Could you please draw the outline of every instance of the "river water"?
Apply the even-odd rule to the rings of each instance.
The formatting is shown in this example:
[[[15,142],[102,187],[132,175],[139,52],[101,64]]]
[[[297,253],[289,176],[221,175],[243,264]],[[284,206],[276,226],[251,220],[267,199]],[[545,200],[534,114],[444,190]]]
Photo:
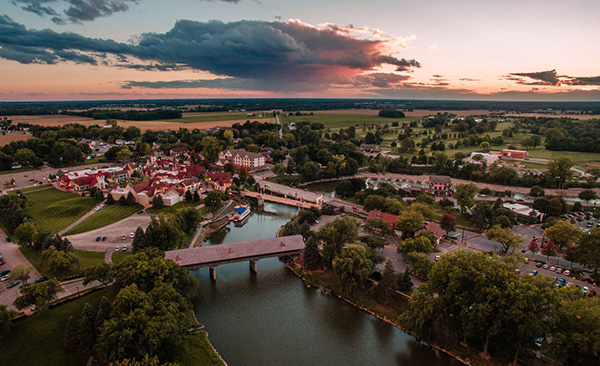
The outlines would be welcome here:
[[[250,271],[248,263],[243,262],[217,266],[217,280],[211,282],[207,267],[192,272],[199,280],[199,299],[195,309],[199,321],[206,325],[210,341],[229,365],[345,365],[457,366],[461,363],[425,344],[415,341],[413,337],[390,325],[318,289],[308,288],[276,258],[259,260],[257,275]],[[211,237],[204,245],[216,245],[225,243],[274,237],[278,229],[297,212],[296,208],[266,202],[264,210],[278,213],[274,215],[253,212],[243,227],[230,226],[230,230],[222,230]]]

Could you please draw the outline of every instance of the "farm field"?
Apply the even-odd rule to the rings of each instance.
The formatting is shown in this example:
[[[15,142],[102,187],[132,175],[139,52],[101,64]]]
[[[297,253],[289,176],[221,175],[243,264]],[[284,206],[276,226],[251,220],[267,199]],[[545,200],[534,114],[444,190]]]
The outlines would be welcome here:
[[[118,204],[111,205],[107,205],[91,215],[64,234],[66,235],[73,235],[101,228],[121,220],[133,214],[142,209],[142,205],[126,206],[122,206]]]
[[[376,115],[354,114],[341,114],[323,113],[319,112],[311,116],[310,115],[298,116],[286,116],[280,115],[280,120],[285,123],[306,121],[322,123],[326,129],[336,129],[365,124],[384,124],[386,123],[390,124],[394,122],[408,122],[419,119],[406,117],[401,119],[379,117]]]
[[[217,113],[184,113],[182,119],[173,119],[163,120],[163,122],[188,123],[214,122],[223,121],[234,121],[247,120],[267,121],[271,120],[274,122],[275,120],[271,113],[263,112],[248,112],[253,113],[257,116],[247,116],[247,113],[237,113],[219,112]],[[259,116],[263,114],[263,118]]]
[[[0,146],[3,146],[9,144],[10,142],[17,141],[24,141],[30,139],[35,138],[34,136],[30,134],[16,133],[8,133],[10,134],[0,135]]]
[[[21,191],[26,194],[27,201],[25,210],[26,214],[32,217],[40,229],[55,233],[63,229],[78,219],[97,205],[97,201],[89,197],[82,197],[74,193],[60,191],[52,187],[41,188],[37,187],[34,189]]]

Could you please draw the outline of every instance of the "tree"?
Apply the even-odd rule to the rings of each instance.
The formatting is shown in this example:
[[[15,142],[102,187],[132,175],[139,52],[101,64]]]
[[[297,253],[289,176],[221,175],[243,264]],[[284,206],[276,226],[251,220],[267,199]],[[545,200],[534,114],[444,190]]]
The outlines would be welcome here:
[[[576,242],[582,235],[581,229],[577,228],[572,224],[566,221],[560,221],[552,226],[546,229],[543,234],[545,236],[551,241],[560,249],[566,246],[569,246]]]
[[[65,349],[71,352],[79,352],[79,323],[73,315],[71,315],[66,325],[64,334],[63,339]]]
[[[44,268],[49,272],[53,273],[59,278],[64,278],[74,274],[79,267],[79,261],[76,255],[71,252],[66,252],[58,250],[51,246],[50,248],[42,252],[42,256],[44,259]]]
[[[464,212],[474,206],[474,198],[478,191],[478,189],[476,185],[472,183],[467,184],[460,184],[456,186],[455,191],[454,197],[456,200],[458,205],[461,209],[461,212]]]
[[[355,242],[358,238],[357,222],[352,218],[347,216],[343,218],[337,218],[333,221],[326,224],[317,232],[317,239],[323,241],[323,245],[321,254],[323,258],[324,264],[331,268],[333,261],[339,254],[344,244]]]
[[[582,236],[577,247],[573,251],[573,257],[577,262],[593,269],[595,275],[600,267],[600,228],[593,228],[588,235]]]
[[[194,202],[198,202],[200,201],[200,197],[198,191],[195,191],[192,198]]]
[[[501,244],[503,249],[506,254],[510,248],[518,248],[523,241],[523,237],[517,234],[509,228],[504,228],[499,225],[495,225],[486,233],[486,237],[491,240],[497,241]]]
[[[93,349],[97,336],[97,330],[96,323],[97,311],[88,303],[86,303],[81,311],[81,315],[79,321],[79,350],[86,353],[90,353]]]
[[[211,190],[213,191],[208,192],[205,199],[205,204],[212,209],[215,210],[219,209],[223,204],[223,201],[226,197],[224,193],[220,191],[216,190]]]
[[[14,154],[14,159],[24,166],[30,165],[30,164],[36,157],[35,153],[31,150],[27,148],[22,148],[24,149],[18,149]]]
[[[408,267],[401,276],[398,276],[398,289],[401,291],[409,291],[412,289],[413,285],[412,279],[409,272]]]
[[[380,301],[387,302],[393,300],[393,291],[397,284],[397,275],[394,268],[393,264],[388,260],[385,264],[381,279],[373,289],[375,295]]]
[[[427,280],[431,271],[433,264],[426,254],[422,253],[414,252],[408,252],[405,257],[404,260],[408,265],[410,269],[410,272],[414,274],[415,276],[424,280]]]
[[[132,206],[136,204],[136,200],[132,193],[130,191],[127,196],[126,201],[127,205]]]
[[[94,194],[94,198],[98,201],[103,201],[104,199],[104,195],[101,190],[96,190]],[[110,197],[110,194],[109,195]]]
[[[549,256],[556,256],[557,253],[556,252],[555,244],[551,241],[550,241],[542,248],[541,252],[542,254],[547,256],[547,262],[549,258]]]
[[[478,229],[482,230],[486,229],[489,225],[491,221],[492,217],[492,210],[490,206],[487,202],[479,202],[474,206],[472,213],[472,218],[473,222]]]
[[[124,161],[129,160],[132,154],[129,148],[124,146],[121,148],[120,148],[116,155],[116,159],[120,161]]]
[[[555,330],[552,334],[552,341],[549,345],[550,354],[559,362],[565,365],[580,366],[595,365],[600,357],[600,338],[598,334],[600,327],[600,299],[596,298],[583,298],[574,300],[564,301],[559,309]]]
[[[590,189],[587,189],[582,191],[578,194],[578,198],[582,200],[588,201],[593,200],[598,198],[598,196],[596,192]]]
[[[118,201],[118,203],[120,206],[124,206],[128,205],[127,201],[125,197],[126,196],[121,196]]]
[[[322,259],[316,238],[313,234],[306,239],[305,247],[303,255],[304,262],[304,266],[309,270],[313,270],[317,268],[321,265]]]
[[[536,198],[545,196],[545,190],[541,187],[536,185],[536,186],[531,187],[529,194],[531,196]]]
[[[137,226],[139,227],[136,229],[132,243],[132,251],[135,253],[147,247],[145,239],[145,235],[144,231],[141,227]]]
[[[349,244],[341,249],[340,254],[332,262],[333,269],[340,281],[345,295],[352,296],[355,290],[362,288],[365,284],[367,279],[370,274],[374,264],[370,259],[368,251],[373,250],[362,244]]]
[[[103,286],[107,286],[109,284],[114,280],[115,276],[115,272],[112,264],[104,263],[104,262],[97,265],[87,269],[85,273],[85,278],[83,282],[84,286],[94,281],[100,282]]]
[[[385,220],[376,218],[368,219],[364,227],[365,231],[370,232],[378,232],[384,235],[390,235],[394,233],[394,229],[390,228],[390,224]]]
[[[0,304],[0,345],[3,340],[7,337],[10,332],[10,329],[12,325],[12,319],[19,314],[12,310],[7,309],[7,306],[3,304]]]
[[[30,273],[33,268],[32,266],[24,267],[26,266],[21,265],[17,265],[12,269],[11,274],[11,278],[13,278],[20,281],[24,284],[28,283],[27,282],[30,278]]]
[[[446,213],[442,215],[442,217],[440,223],[441,228],[446,231],[446,233],[453,231],[456,229],[456,219],[453,215]]]
[[[153,208],[160,209],[164,208],[164,203],[160,194],[156,195],[155,195],[152,200],[152,204]]]
[[[414,233],[416,231],[423,225],[424,218],[421,214],[415,211],[411,210],[407,210],[397,219],[396,223],[396,227],[403,232],[403,237],[411,237]]]
[[[435,204],[435,198],[430,194],[422,193],[415,198],[415,202],[417,202],[422,203],[427,205],[431,205]]]
[[[107,196],[106,200],[106,204],[109,205],[115,204],[115,201],[113,196],[111,195],[113,194],[108,193]]]
[[[397,248],[397,252],[402,254],[406,257],[407,254],[412,252],[425,253],[432,253],[434,248],[433,249],[432,243],[430,239],[424,236],[420,236],[413,238],[409,238],[399,243]]]
[[[553,178],[557,183],[557,188],[566,188],[569,180],[571,179],[572,175],[571,167],[575,164],[571,157],[562,157],[557,159],[553,160],[548,163],[548,170],[546,173],[546,175]]]
[[[385,205],[386,203],[385,198],[380,195],[375,194],[371,194],[364,199],[363,206],[365,211],[378,210],[383,210],[385,209]]]
[[[539,246],[537,242],[538,241],[532,240],[531,241],[528,246],[528,250],[532,253],[532,255],[539,250]]]
[[[36,226],[34,222],[24,222],[16,228],[12,236],[14,240],[20,247],[27,246],[31,247],[36,236],[38,232]]]
[[[187,190],[185,193],[185,198],[186,202],[192,202],[193,198],[193,196],[190,190]]]
[[[212,136],[207,136],[202,138],[201,143],[202,149],[201,154],[207,159],[211,161],[215,161],[218,157],[219,153],[222,149],[221,145],[217,138]]]
[[[56,279],[32,285],[24,285],[20,290],[20,295],[14,300],[14,304],[17,309],[21,310],[30,306],[34,305],[34,312],[38,312],[43,313],[48,309],[51,302],[56,299],[58,292],[63,291],[63,289]]]

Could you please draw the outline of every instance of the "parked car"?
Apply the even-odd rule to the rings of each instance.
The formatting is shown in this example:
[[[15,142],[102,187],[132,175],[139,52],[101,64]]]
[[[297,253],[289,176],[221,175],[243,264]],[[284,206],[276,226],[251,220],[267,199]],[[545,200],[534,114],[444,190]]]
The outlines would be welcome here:
[[[543,266],[542,262],[537,262],[536,264],[536,268],[537,267],[539,268]]]
[[[563,278],[562,278],[558,280],[558,283],[560,286],[564,286],[566,284],[566,280]]]
[[[127,251],[128,247],[127,249],[127,246],[123,246],[122,249],[122,251]]]
[[[119,245],[118,247],[117,245],[115,248],[115,251],[119,251],[120,249]]]
[[[588,286],[584,286],[582,289],[583,293],[585,293],[589,292],[589,288]]]
[[[136,213],[138,214],[143,214],[143,211],[141,210]]]
[[[131,237],[129,238],[134,238],[135,234],[134,232],[131,232],[129,236]]]
[[[1,257],[0,258],[0,265],[4,265],[5,264],[5,260]]]
[[[553,266],[549,268],[550,271],[554,271],[557,269],[555,268],[557,267]]]
[[[46,277],[41,277],[37,279],[34,282],[35,284],[45,282],[49,279]]]
[[[556,273],[560,273],[559,274],[563,272],[563,269],[559,267],[556,268]]]
[[[5,275],[1,277],[0,276],[0,281],[4,282],[8,280],[9,278],[10,280],[10,275],[8,274],[6,275]]]
[[[549,269],[550,267],[548,264],[544,264],[543,267],[545,269]]]
[[[19,280],[15,280],[17,281],[14,281],[10,283],[6,286],[7,288],[11,288],[16,286],[19,285],[20,281]]]
[[[107,239],[106,235],[105,237],[104,235],[102,238],[102,241],[106,241]]]
[[[128,238],[124,235],[122,235],[121,239],[124,240],[126,240]]]
[[[539,273],[535,270],[532,270],[529,274],[529,275],[534,276],[535,276]]]
[[[96,240],[97,242],[101,240],[101,237],[99,236],[95,238],[97,239]]]
[[[571,271],[569,270],[565,270],[563,274],[567,276],[570,276],[571,275]]]
[[[4,270],[0,272],[0,277],[4,276],[10,273],[12,271],[8,270]]]

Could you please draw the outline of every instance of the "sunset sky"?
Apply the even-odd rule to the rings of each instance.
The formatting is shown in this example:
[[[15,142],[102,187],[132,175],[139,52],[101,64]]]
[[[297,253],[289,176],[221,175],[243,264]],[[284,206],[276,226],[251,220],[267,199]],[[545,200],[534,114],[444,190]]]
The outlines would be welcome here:
[[[0,0],[0,70],[2,77],[0,101],[234,97],[341,97],[364,98],[529,100],[600,100],[600,3],[596,0],[515,0],[493,1],[467,0],[375,0],[369,1],[293,0]]]

